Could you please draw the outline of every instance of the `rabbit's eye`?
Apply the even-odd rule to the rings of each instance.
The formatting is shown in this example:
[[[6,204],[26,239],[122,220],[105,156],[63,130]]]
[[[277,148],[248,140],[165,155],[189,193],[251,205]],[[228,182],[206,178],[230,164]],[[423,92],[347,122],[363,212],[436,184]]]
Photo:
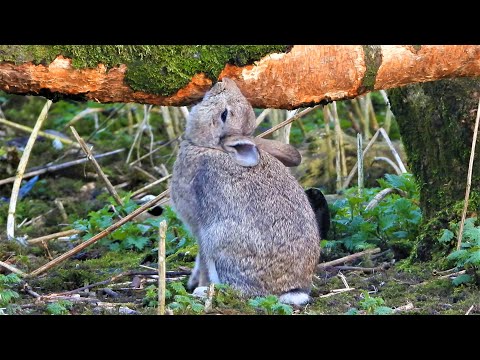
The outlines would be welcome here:
[[[228,109],[226,109],[222,112],[221,117],[222,121],[225,122],[227,118],[228,113]]]

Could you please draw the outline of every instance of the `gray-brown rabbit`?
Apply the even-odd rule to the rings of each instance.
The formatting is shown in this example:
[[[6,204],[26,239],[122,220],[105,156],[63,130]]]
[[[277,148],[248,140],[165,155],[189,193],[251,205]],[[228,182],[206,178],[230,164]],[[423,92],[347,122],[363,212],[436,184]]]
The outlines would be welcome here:
[[[252,135],[255,128],[255,117],[252,107],[232,80],[224,78],[222,82],[215,84],[200,103],[193,108],[187,121],[186,130],[174,168],[171,186],[171,199],[178,215],[189,228],[199,244],[199,254],[188,287],[207,286],[210,282],[230,284],[246,296],[278,295],[282,302],[300,305],[308,301],[312,278],[320,253],[320,238],[315,216],[304,191],[282,162],[289,166],[298,164],[298,154],[292,147],[270,140],[256,142]]]

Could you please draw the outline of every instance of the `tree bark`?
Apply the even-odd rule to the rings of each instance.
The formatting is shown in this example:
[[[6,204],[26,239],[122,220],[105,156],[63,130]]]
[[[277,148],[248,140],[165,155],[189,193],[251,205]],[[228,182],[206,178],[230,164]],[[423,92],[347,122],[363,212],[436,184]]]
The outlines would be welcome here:
[[[261,47],[250,55],[248,46],[28,46],[0,46],[0,89],[10,93],[42,95],[50,99],[67,98],[104,102],[132,102],[176,106],[192,104],[199,100],[215,81],[225,76],[233,78],[254,107],[290,109],[354,97],[369,91],[393,88],[412,83],[423,82],[455,77],[480,76],[480,46],[445,46],[441,45],[427,46],[395,45],[383,46],[298,45],[291,47]],[[180,56],[181,63],[171,64],[168,59]]]
[[[398,123],[407,155],[409,166],[418,181],[420,188],[420,205],[422,209],[424,226],[417,250],[418,257],[422,260],[428,260],[437,247],[441,229],[446,228],[451,220],[459,221],[462,207],[455,204],[464,199],[468,167],[475,120],[480,93],[480,79],[463,78],[409,85],[401,88],[393,89],[388,92],[392,109]],[[473,170],[471,198],[469,204],[470,214],[477,212],[480,204],[480,166],[474,165]],[[477,146],[475,160],[479,160],[480,150]]]

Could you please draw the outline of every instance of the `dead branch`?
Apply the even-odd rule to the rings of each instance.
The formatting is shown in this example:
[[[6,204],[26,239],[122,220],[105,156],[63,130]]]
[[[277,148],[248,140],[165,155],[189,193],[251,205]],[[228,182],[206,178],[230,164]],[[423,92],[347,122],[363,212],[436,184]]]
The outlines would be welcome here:
[[[472,178],[472,173],[474,160],[476,143],[477,139],[479,125],[480,119],[480,98],[478,104],[476,120],[475,121],[474,132],[472,140],[471,151],[467,176],[467,182],[464,203],[460,225],[459,230],[457,244],[457,250],[460,250],[463,236],[463,232],[466,215],[468,209],[468,205],[471,186]]]
[[[166,282],[166,260],[165,243],[167,228],[167,224],[165,219],[159,225],[159,233],[158,256],[158,272],[159,276],[158,281],[158,315],[165,315],[165,304]]]
[[[47,117],[49,109],[52,103],[52,100],[47,100],[37,120],[26,145],[19,163],[18,166],[11,194],[7,219],[7,240],[15,240],[15,218],[16,206],[21,183],[24,177],[24,172],[30,156],[31,151],[38,135],[38,133]]]
[[[26,274],[22,271],[18,269],[13,266],[2,261],[0,261],[0,266],[22,277],[24,277]]]
[[[337,265],[354,260],[363,256],[373,254],[380,252],[380,248],[373,248],[375,249],[370,249],[350,255],[331,261],[325,263],[321,263],[317,265],[317,271],[320,270],[325,269],[325,268]]]
[[[38,175],[50,172],[58,171],[59,170],[76,165],[84,163],[88,161],[87,157],[75,160],[56,165],[49,166],[33,171],[27,173],[23,175],[23,179],[29,178]],[[97,159],[116,154],[123,152],[126,149],[119,149],[94,156],[95,159]],[[11,177],[0,180],[0,185],[2,185],[13,182],[16,177]]]
[[[323,105],[316,105],[318,106],[311,107],[306,109],[287,119],[275,126],[256,136],[259,138],[262,138],[270,134],[300,118],[305,115],[318,108]]]
[[[112,196],[118,205],[123,206],[123,202],[119,196],[115,189],[102,170],[100,166],[94,157],[93,154],[83,139],[79,135],[73,126],[69,127],[81,147],[94,167],[97,173],[104,182],[109,192]]]
[[[51,140],[57,140],[67,145],[72,145],[78,148],[78,144],[71,140],[61,137],[39,130],[37,135],[47,138]],[[18,124],[8,120],[1,118],[0,119],[0,123],[13,128],[26,132],[31,133],[34,129],[27,126]]]
[[[87,247],[108,235],[117,229],[121,226],[158,203],[161,200],[169,194],[169,189],[160,194],[150,201],[140,207],[131,213],[102,231],[88,240],[56,258],[32,272],[28,276],[37,276],[42,273],[64,261],[77,253]]]
[[[140,194],[145,191],[169,179],[173,175],[169,174],[171,175],[166,176],[151,183],[133,192],[131,195],[132,198],[137,195]]]
[[[32,245],[33,244],[39,243],[50,240],[55,239],[60,237],[69,236],[82,233],[84,231],[73,229],[69,230],[68,230],[44,236],[29,240],[27,240],[28,244]]]

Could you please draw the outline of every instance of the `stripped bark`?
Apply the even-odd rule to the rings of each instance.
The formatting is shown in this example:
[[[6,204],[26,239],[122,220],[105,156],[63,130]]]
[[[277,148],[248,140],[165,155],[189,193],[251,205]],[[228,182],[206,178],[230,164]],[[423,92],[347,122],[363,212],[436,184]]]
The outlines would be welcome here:
[[[369,91],[399,87],[408,84],[457,77],[480,77],[480,45],[425,45],[421,46],[403,45],[364,46],[356,45],[295,45],[286,53],[272,53],[253,63],[242,67],[226,64],[217,78],[226,76],[234,80],[254,107],[290,109],[343,99],[353,98]],[[195,74],[187,85],[170,96],[164,96],[142,91],[134,91],[125,81],[125,73],[129,70],[125,64],[109,68],[100,63],[94,68],[72,68],[72,59],[59,55],[50,64],[18,63],[3,61],[0,54],[0,89],[10,93],[43,95],[48,97],[63,96],[103,102],[131,102],[172,106],[188,105],[200,100],[216,79],[210,79],[202,72]]]

